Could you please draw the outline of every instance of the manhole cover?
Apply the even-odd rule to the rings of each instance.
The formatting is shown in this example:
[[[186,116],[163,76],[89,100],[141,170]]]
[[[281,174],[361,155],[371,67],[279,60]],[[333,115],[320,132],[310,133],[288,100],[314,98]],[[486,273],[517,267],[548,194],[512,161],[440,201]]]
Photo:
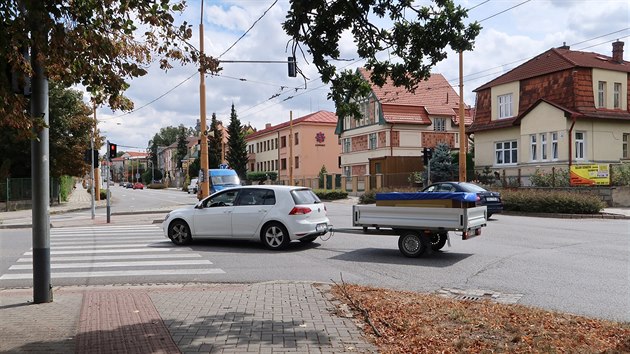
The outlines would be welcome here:
[[[499,303],[510,304],[514,304],[518,302],[523,295],[524,294],[511,294],[479,289],[467,289],[447,288],[443,288],[435,292],[439,295],[458,300],[476,301],[487,300]]]

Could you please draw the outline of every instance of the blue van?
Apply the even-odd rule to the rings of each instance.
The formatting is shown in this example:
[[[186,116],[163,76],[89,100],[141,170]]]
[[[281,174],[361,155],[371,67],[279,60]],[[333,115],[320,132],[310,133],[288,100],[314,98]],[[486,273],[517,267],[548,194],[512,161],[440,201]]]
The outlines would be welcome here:
[[[232,169],[210,169],[209,172],[210,180],[209,187],[209,193],[212,194],[225,188],[240,186],[240,180],[236,172]]]

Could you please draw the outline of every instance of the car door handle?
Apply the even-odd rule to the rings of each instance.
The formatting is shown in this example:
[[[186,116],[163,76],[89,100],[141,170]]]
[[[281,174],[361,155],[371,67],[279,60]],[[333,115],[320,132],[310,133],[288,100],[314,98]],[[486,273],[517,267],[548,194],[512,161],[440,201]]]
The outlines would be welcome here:
[[[260,209],[259,212],[262,213],[266,213],[267,211],[267,209]]]
[[[225,213],[228,214],[226,213],[230,213],[233,211],[230,210],[225,211],[223,212]]]

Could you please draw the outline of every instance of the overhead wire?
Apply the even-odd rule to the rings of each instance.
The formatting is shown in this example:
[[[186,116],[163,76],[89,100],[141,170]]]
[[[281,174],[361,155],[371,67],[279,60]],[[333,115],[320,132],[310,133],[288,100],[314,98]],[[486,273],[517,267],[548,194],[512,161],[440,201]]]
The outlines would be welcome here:
[[[249,28],[246,32],[241,35],[233,44],[220,55],[216,58],[220,58],[232,49],[240,40],[246,36],[249,32],[267,13],[278,1],[279,0],[275,0],[263,13]]]

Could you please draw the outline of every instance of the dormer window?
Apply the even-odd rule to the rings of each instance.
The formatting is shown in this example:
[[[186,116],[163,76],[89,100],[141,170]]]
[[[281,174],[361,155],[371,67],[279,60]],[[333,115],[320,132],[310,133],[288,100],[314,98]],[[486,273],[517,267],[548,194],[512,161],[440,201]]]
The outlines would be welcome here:
[[[510,93],[511,94],[500,95],[497,97],[498,101],[498,119],[500,119],[509,118],[513,116],[512,103],[512,94]]]
[[[599,81],[598,84],[598,92],[597,107],[600,108],[605,108],[606,106],[606,82],[604,81]]]
[[[433,119],[434,131],[445,131],[446,129],[446,119],[444,118],[435,118]]]

